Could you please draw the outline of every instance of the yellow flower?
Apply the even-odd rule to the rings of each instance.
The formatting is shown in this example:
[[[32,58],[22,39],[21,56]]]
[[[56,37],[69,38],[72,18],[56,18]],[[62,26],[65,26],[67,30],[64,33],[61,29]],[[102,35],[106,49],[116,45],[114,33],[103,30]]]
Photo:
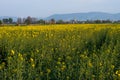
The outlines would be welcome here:
[[[22,57],[22,54],[20,53],[17,55],[20,57]]]
[[[69,78],[71,77],[67,76],[67,80],[71,79]]]
[[[111,65],[111,67],[113,70],[115,66],[113,65]]]
[[[72,51],[76,50],[74,49],[76,48],[72,48]]]
[[[11,50],[11,55],[13,56],[15,54],[14,50]]]
[[[10,60],[13,58],[11,56],[7,58]]]
[[[59,56],[58,60],[60,61],[61,59]]]
[[[66,66],[64,65],[61,67],[66,68]]]
[[[23,57],[21,53],[19,53],[18,56],[20,60],[23,60]]]
[[[13,69],[13,73],[17,72],[17,69]]]
[[[63,66],[65,63],[66,62],[62,62]]]
[[[30,61],[33,62],[35,60],[32,58],[30,58]]]
[[[89,61],[88,63],[89,67],[93,67],[92,63]]]
[[[66,57],[68,58],[66,59],[71,60],[71,57],[69,56]]]
[[[2,70],[2,66],[0,64],[0,70]]]
[[[37,48],[36,50],[37,54],[39,51]]]
[[[42,59],[44,56],[44,54],[41,54]]]
[[[110,50],[108,48],[107,53],[110,53]]]
[[[96,75],[92,75],[93,79],[95,76]]]
[[[40,72],[40,75],[43,75],[43,72]]]
[[[117,70],[115,74],[119,76],[117,77],[120,77],[120,70]]]
[[[23,60],[23,57],[21,55],[20,60]]]
[[[63,71],[67,68],[66,67],[64,64],[61,68],[62,72]]]
[[[5,64],[5,62],[2,62],[3,67]]]
[[[61,64],[62,63],[58,61],[57,64]]]
[[[52,71],[49,69],[47,69],[47,73],[50,73]]]
[[[102,66],[102,65],[101,61],[99,65]]]
[[[84,58],[87,58],[87,55],[82,54],[81,53],[80,58],[86,59]]]
[[[54,48],[51,48],[52,51],[54,51]]]
[[[53,34],[50,35],[53,36]]]
[[[33,69],[35,66],[35,64],[32,64]]]
[[[58,66],[55,66],[55,68],[58,68]]]

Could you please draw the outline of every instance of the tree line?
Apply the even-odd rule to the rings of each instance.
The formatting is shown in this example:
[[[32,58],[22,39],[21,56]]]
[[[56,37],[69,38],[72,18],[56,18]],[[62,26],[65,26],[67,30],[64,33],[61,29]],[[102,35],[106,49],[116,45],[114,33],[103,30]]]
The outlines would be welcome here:
[[[0,24],[5,23],[6,24],[13,23],[13,19],[11,18],[2,18],[4,19],[0,20]]]
[[[110,19],[106,20],[88,20],[84,21],[76,20],[68,20],[70,21],[60,20],[51,19],[49,20],[39,19],[39,20],[36,18],[28,16],[27,18],[18,18],[16,22],[14,22],[12,18],[5,18],[1,20],[0,21],[0,25],[7,24],[11,24],[20,25],[24,25],[37,24],[90,24],[88,23],[92,24],[96,24],[109,23],[120,23],[120,20],[114,21],[108,20]]]

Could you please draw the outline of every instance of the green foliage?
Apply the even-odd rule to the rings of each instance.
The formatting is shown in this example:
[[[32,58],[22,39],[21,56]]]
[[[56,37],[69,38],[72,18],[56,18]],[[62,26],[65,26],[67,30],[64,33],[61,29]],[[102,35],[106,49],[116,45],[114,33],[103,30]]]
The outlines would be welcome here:
[[[95,24],[91,25],[87,25],[83,24],[85,25],[51,25],[40,27],[19,27],[15,28],[11,27],[4,28],[0,28],[0,47],[5,47],[3,48],[7,55],[3,59],[7,60],[6,61],[6,62],[2,61],[0,64],[0,79],[3,80],[119,80],[120,78],[120,60],[119,62],[120,54],[120,25],[97,25]]]
[[[45,24],[45,21],[42,19],[41,19],[37,22],[40,24]]]
[[[55,23],[58,24],[63,24],[66,23],[62,20],[59,20]]]
[[[6,24],[14,22],[13,21],[13,19],[11,18],[5,18],[2,20],[4,24],[5,22]]]
[[[9,18],[9,23],[12,23],[13,21],[13,19],[11,18]]]
[[[2,22],[0,19],[0,24],[1,26]]]
[[[9,21],[9,19],[5,18],[3,19],[3,23],[8,23]]]

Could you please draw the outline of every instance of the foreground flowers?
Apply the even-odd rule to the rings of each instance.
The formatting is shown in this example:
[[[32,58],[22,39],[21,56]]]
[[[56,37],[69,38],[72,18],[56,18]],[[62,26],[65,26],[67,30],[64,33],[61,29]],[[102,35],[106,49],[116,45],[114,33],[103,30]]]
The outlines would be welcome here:
[[[2,59],[0,55],[0,79],[3,80],[40,80],[92,80],[119,80],[120,76],[120,68],[119,64],[120,62],[119,58],[120,58],[119,54],[120,48],[120,25],[118,24],[113,24],[115,25],[109,24],[85,24],[87,25],[81,24],[68,24],[70,25],[64,24],[66,25],[52,25],[34,26],[12,27],[0,27],[0,45],[3,49],[3,50],[0,54],[1,55],[2,53]]]

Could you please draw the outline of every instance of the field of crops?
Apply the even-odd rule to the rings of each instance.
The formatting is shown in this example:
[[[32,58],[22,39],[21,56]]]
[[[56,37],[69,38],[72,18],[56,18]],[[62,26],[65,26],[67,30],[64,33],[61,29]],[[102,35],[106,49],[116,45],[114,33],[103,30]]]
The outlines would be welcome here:
[[[120,59],[119,61],[120,55],[120,25],[118,24],[66,24],[62,25],[54,25],[32,26],[26,26],[0,27],[0,80],[120,80]]]

